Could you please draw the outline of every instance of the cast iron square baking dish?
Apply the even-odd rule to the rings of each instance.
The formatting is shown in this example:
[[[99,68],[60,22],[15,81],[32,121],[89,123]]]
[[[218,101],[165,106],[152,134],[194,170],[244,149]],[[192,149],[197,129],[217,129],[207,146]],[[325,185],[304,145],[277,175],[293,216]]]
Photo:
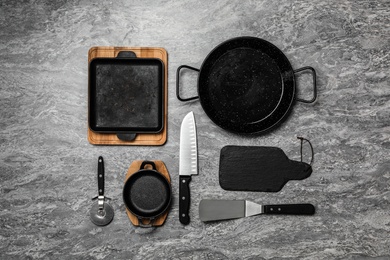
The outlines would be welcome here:
[[[161,131],[163,127],[163,86],[164,82],[163,75],[164,65],[161,60],[154,58],[120,58],[96,58],[91,61],[89,65],[89,126],[92,131],[103,133],[156,133]]]

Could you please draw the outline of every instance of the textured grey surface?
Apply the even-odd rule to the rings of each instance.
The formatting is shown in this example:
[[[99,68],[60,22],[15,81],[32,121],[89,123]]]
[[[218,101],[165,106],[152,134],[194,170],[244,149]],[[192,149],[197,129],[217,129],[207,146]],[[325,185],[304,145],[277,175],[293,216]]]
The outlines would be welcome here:
[[[152,258],[197,259],[390,259],[390,163],[389,159],[390,131],[390,89],[389,82],[390,10],[389,1],[288,1],[108,1],[92,4],[86,1],[0,1],[0,171],[1,194],[0,207],[0,259],[42,258],[51,259],[112,259],[117,258],[148,259]],[[175,70],[181,63],[199,67],[207,54],[218,44],[230,38],[244,35],[259,37],[272,42],[284,52],[294,67],[312,66],[317,70],[319,98],[315,105],[296,104],[288,120],[279,128],[263,137],[241,137],[219,129],[205,115],[198,101],[185,104],[175,100]],[[163,147],[99,147],[88,144],[87,137],[87,55],[90,46],[157,46],[166,48],[169,54],[169,106],[168,141]],[[221,189],[218,183],[219,150],[225,145],[263,145],[281,147],[291,159],[299,159],[299,141],[294,138],[301,135],[311,140],[316,153],[312,176],[302,181],[290,181],[279,193],[228,192]],[[137,159],[159,159],[165,162],[173,180],[173,203],[165,226],[155,229],[134,228],[127,218],[121,196],[124,177],[130,163]],[[313,203],[318,208],[314,217],[280,216],[261,216],[209,224],[202,223],[198,217],[197,208],[201,198],[247,199],[259,203]],[[198,128],[200,176],[195,176],[191,184],[192,201],[190,226],[182,226],[178,220],[178,193],[179,129],[182,118],[191,110],[195,113]],[[94,226],[88,218],[88,211],[97,192],[96,174],[98,155],[104,156],[106,169],[106,195],[112,198],[115,216],[111,225],[102,228]],[[300,76],[299,81],[299,96],[310,98],[310,77]],[[195,75],[186,72],[185,90],[188,95],[196,94]]]

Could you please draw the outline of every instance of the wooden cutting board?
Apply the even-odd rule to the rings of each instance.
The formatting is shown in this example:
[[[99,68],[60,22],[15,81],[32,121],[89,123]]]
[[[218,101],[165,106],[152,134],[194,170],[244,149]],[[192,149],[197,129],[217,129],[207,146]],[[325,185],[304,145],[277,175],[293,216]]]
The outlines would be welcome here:
[[[98,145],[149,145],[154,146],[166,144],[167,136],[167,112],[168,90],[167,86],[168,70],[168,57],[165,49],[157,47],[93,47],[89,50],[88,57],[88,63],[94,58],[103,57],[112,58],[117,56],[120,51],[131,51],[135,53],[138,58],[159,58],[164,64],[164,126],[162,131],[158,133],[143,133],[137,134],[136,138],[132,141],[125,141],[121,140],[114,134],[105,134],[93,132],[88,125],[88,140],[91,144]]]
[[[137,161],[133,161],[129,168],[125,178],[125,183],[129,177],[136,172],[140,170],[140,167],[143,161],[144,160],[135,160]],[[171,182],[170,176],[168,171],[165,165],[162,161],[152,161],[154,162],[156,166],[156,170],[161,173],[164,177],[166,177],[169,183]],[[159,226],[163,225],[167,217],[169,210],[169,209],[165,212],[154,221],[153,226]],[[131,222],[134,226],[140,226],[138,218],[134,215],[126,208],[126,211],[127,215]],[[143,223],[146,224],[150,224],[148,223]]]

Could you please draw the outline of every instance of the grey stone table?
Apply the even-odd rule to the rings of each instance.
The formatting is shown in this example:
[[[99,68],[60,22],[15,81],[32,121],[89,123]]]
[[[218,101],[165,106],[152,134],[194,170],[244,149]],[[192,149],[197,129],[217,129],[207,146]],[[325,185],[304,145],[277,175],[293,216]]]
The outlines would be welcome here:
[[[389,73],[390,67],[390,5],[388,1],[288,1],[105,1],[94,3],[76,1],[0,1],[0,14],[0,259],[227,259],[390,259],[390,254],[390,97]],[[284,52],[294,67],[313,66],[318,72],[318,101],[313,105],[297,103],[287,121],[267,135],[244,137],[229,133],[214,125],[204,112],[199,102],[181,103],[175,97],[175,73],[178,66],[185,63],[199,68],[206,55],[217,45],[230,38],[245,35],[259,37],[272,42]],[[87,54],[91,46],[163,46],[169,53],[168,141],[161,147],[139,147],[93,146],[87,142]],[[291,181],[278,193],[232,192],[221,189],[218,182],[219,151],[225,145],[252,145],[281,147],[291,159],[299,160],[299,142],[295,136],[303,136],[311,140],[316,151],[312,176],[302,181]],[[135,228],[129,223],[121,196],[125,174],[131,162],[138,159],[164,160],[173,180],[173,203],[165,225],[154,229]],[[204,225],[199,219],[197,209],[201,198],[247,199],[260,203],[291,203],[308,202],[316,205],[317,211],[314,216],[259,216]],[[181,120],[188,111],[194,111],[197,122],[199,145],[199,176],[193,177],[192,185],[191,224],[183,227],[178,220],[179,133]],[[106,195],[111,197],[116,216],[110,226],[98,227],[92,224],[88,217],[92,197],[96,195],[96,167],[99,154],[106,158]],[[300,97],[310,96],[310,80],[303,76],[298,81]],[[196,93],[196,74],[186,79],[187,92]]]

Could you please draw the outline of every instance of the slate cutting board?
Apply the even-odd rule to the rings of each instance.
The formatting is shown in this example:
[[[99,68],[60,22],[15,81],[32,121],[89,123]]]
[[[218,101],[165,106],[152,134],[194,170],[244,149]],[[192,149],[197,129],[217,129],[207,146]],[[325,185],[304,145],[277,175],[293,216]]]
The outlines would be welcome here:
[[[282,149],[275,147],[245,146],[226,146],[221,149],[219,171],[219,179],[220,185],[224,190],[243,191],[277,192],[281,190],[286,183],[290,180],[301,180],[310,176],[312,172],[311,166],[308,163],[291,160],[285,154]]]

